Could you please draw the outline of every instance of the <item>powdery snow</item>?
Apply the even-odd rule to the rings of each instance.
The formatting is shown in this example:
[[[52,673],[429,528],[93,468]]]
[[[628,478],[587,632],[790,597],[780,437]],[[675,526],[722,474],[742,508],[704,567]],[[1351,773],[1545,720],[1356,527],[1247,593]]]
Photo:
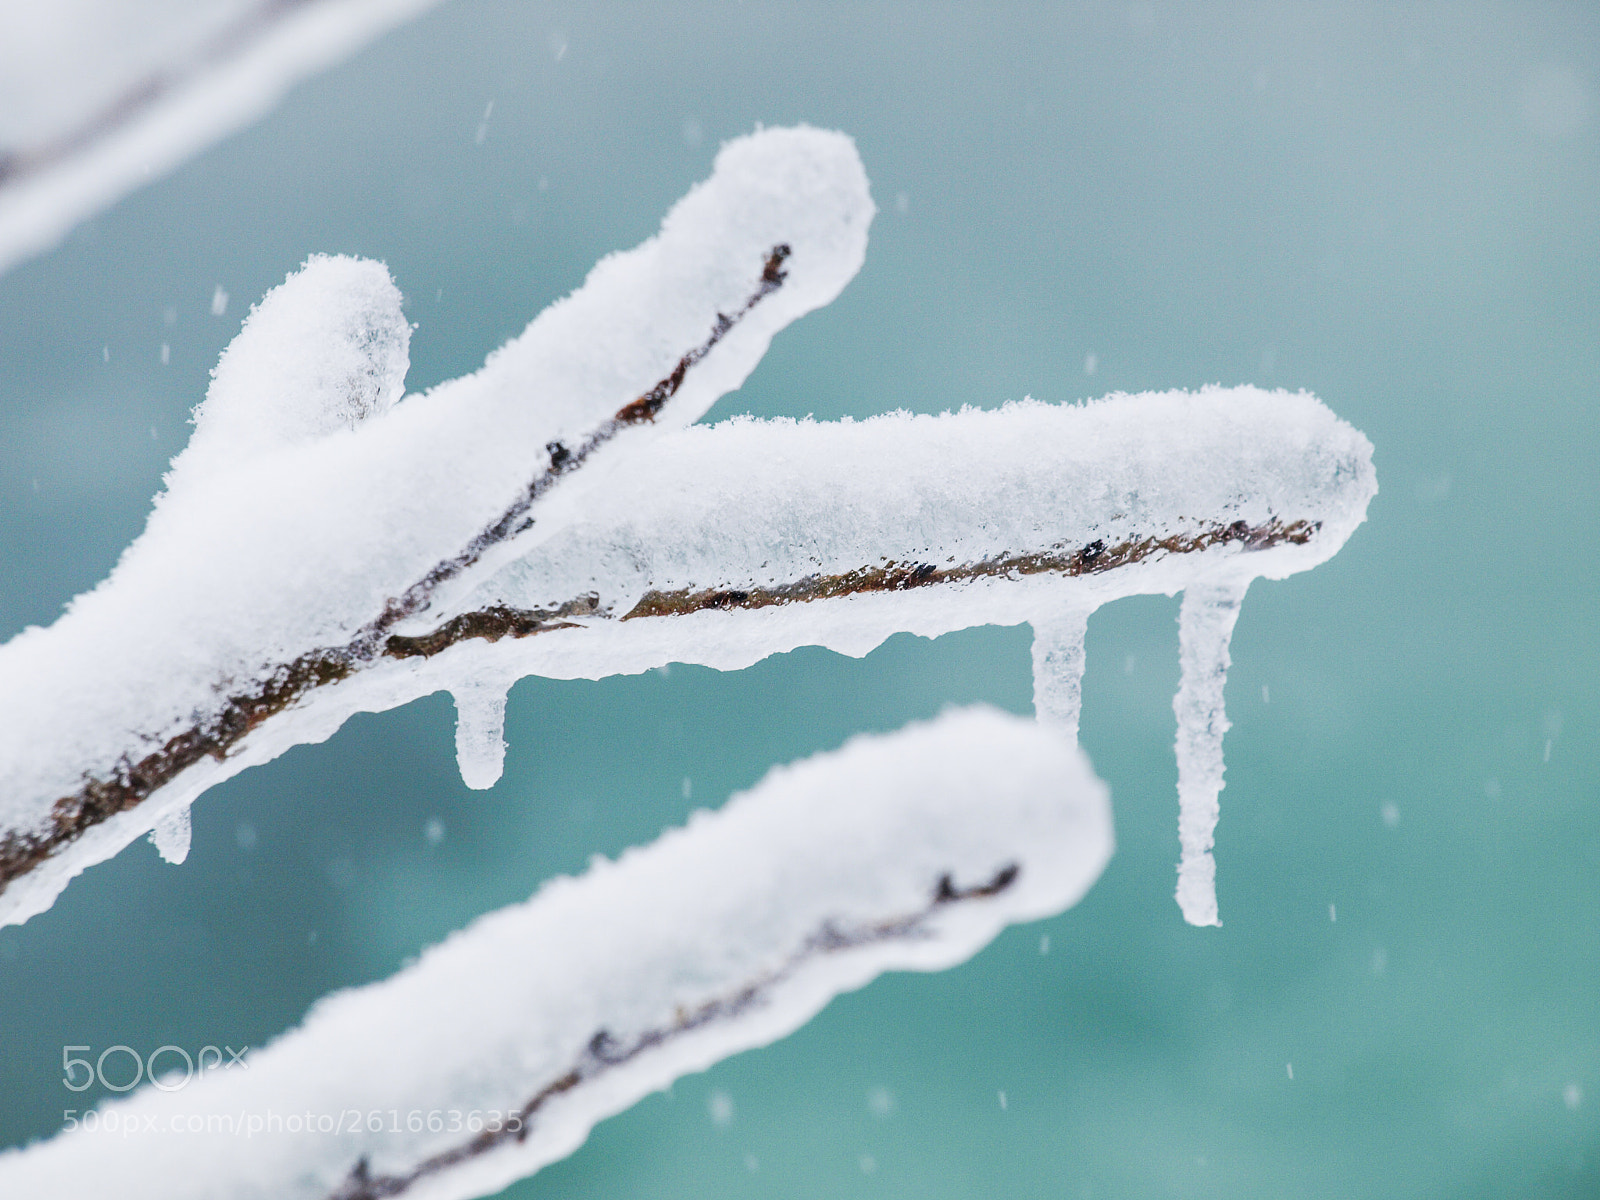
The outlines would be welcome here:
[[[335,995],[317,1004],[301,1026],[250,1057],[248,1071],[212,1072],[175,1091],[144,1090],[100,1107],[93,1133],[80,1131],[0,1156],[0,1194],[51,1200],[101,1195],[158,1200],[399,1195],[437,1200],[489,1194],[578,1148],[593,1125],[683,1075],[788,1034],[840,993],[861,987],[884,970],[940,970],[966,960],[1009,923],[1049,916],[1075,904],[1099,875],[1113,849],[1109,796],[1071,740],[1054,729],[988,709],[973,708],[884,737],[858,737],[838,751],[774,770],[755,788],[650,845],[543,887],[532,900],[480,918],[388,981]],[[506,1126],[512,1112],[528,1134],[492,1139],[475,1152],[467,1118]]]
[[[400,292],[381,263],[342,256],[316,255],[256,305],[214,370],[208,396],[194,411],[195,428],[186,448],[173,460],[161,504],[176,506],[190,489],[228,489],[231,477],[254,461],[304,446],[388,412],[402,396],[409,363],[410,326],[403,313]]]

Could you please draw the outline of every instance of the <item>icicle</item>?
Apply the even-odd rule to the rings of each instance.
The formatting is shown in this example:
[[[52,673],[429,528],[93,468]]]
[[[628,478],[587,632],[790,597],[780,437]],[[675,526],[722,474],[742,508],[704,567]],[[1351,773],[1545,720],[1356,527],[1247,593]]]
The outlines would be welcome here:
[[[149,835],[159,854],[165,861],[174,865],[181,864],[189,853],[192,833],[190,807],[186,804],[162,817]]]
[[[1181,856],[1176,897],[1186,921],[1193,925],[1219,925],[1215,887],[1215,865],[1211,850],[1219,812],[1218,795],[1223,786],[1222,738],[1229,726],[1224,710],[1224,691],[1230,659],[1229,644],[1247,581],[1193,585],[1185,590],[1179,614],[1181,678],[1174,704],[1177,721],[1176,753],[1178,769]]]
[[[507,685],[499,683],[468,683],[452,690],[457,713],[456,750],[459,771],[466,786],[476,790],[490,789],[501,777],[506,746],[503,735]]]
[[[1084,643],[1088,611],[1081,609],[1064,609],[1032,622],[1034,634],[1032,653],[1035,711],[1039,722],[1059,729],[1077,739],[1081,704],[1081,685],[1085,662]]]

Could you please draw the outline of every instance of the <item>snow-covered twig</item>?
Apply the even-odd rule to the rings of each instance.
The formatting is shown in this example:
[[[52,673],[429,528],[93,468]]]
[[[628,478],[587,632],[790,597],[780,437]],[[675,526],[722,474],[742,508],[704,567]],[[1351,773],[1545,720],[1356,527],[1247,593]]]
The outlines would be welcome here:
[[[976,708],[882,737],[859,737],[838,751],[771,772],[757,787],[645,848],[544,886],[532,900],[481,918],[390,980],[319,1002],[301,1027],[251,1056],[248,1072],[211,1071],[184,1087],[172,1078],[105,1106],[76,1132],[0,1157],[0,1193],[44,1199],[112,1194],[127,1200],[425,1197],[438,1200],[489,1194],[578,1148],[594,1124],[683,1075],[791,1033],[839,993],[859,988],[885,970],[940,970],[967,959],[1010,923],[1049,916],[1074,904],[1097,878],[1112,850],[1108,795],[1070,739],[1034,722]]]
[[[776,245],[768,252],[752,291],[732,314],[717,312],[707,338],[681,356],[670,373],[584,435],[575,447],[554,440],[546,446],[550,462],[526,486],[520,495],[457,554],[439,563],[387,605],[380,617],[363,629],[342,653],[357,661],[371,658],[395,624],[427,610],[439,589],[481,562],[488,553],[501,550],[535,526],[530,511],[560,480],[575,473],[627,428],[654,421],[683,385],[689,370],[706,357],[762,300],[782,286],[787,276],[782,266],[792,252],[787,244]]]

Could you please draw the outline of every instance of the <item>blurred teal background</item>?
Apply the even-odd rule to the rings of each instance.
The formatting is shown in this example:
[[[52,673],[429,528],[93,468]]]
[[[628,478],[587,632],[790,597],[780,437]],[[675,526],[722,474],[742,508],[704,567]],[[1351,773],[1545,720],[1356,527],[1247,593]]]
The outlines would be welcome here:
[[[709,165],[719,141],[763,123],[813,122],[855,135],[880,207],[864,271],[837,302],[783,334],[747,386],[711,414],[836,416],[1240,381],[1312,390],[1375,442],[1381,493],[1346,550],[1315,572],[1251,589],[1235,638],[1218,868],[1222,929],[1186,928],[1171,898],[1177,850],[1172,698],[1177,679],[1174,599],[1124,600],[1091,620],[1082,741],[1114,793],[1119,850],[1102,880],[1074,911],[1006,934],[968,965],[938,976],[892,976],[843,999],[790,1040],[727,1062],[599,1127],[580,1153],[504,1193],[508,1197],[1600,1197],[1600,568],[1600,11],[1588,4],[932,5],[563,5],[456,0],[292,94],[273,116],[202,155],[0,280],[0,637],[44,621],[104,575],[142,523],[211,368],[250,304],[315,250],[384,258],[409,300],[415,390],[467,371],[611,250],[636,244]],[[0,934],[0,1145],[46,1135],[98,1095],[61,1088],[61,1045],[263,1044],[330,989],[378,979],[479,912],[524,898],[544,879],[641,842],[789,760],[974,699],[1029,711],[1028,630],[990,627],[929,641],[900,636],[859,662],[811,648],[729,675],[688,667],[593,683],[526,680],[511,694],[507,777],[489,794],[467,793],[455,774],[448,698],[365,718],[203,798],[188,863],[172,869],[144,841],[78,880],[49,913]],[[732,1122],[710,1120],[715,1093],[732,1100]]]

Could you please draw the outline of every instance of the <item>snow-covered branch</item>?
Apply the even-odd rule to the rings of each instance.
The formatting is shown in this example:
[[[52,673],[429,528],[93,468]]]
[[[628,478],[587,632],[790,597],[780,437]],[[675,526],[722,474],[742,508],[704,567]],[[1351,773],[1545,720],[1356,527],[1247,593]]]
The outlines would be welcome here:
[[[788,245],[778,245],[767,255],[752,293],[732,315],[718,313],[707,339],[683,355],[668,376],[584,435],[574,448],[553,441],[545,447],[549,460],[509,506],[453,556],[438,563],[396,597],[346,645],[314,651],[270,671],[258,692],[228,697],[192,727],[168,739],[162,747],[135,761],[124,755],[106,777],[88,777],[75,795],[58,799],[52,807],[53,828],[48,836],[8,833],[0,843],[0,884],[16,876],[113,814],[130,809],[207,757],[220,759],[257,726],[303,699],[308,693],[349,676],[381,653],[404,657],[403,646],[418,639],[389,638],[386,632],[403,620],[426,611],[439,591],[534,527],[533,507],[563,478],[572,475],[628,427],[654,421],[682,385],[689,369],[706,356],[763,298],[783,285]],[[384,382],[375,366],[360,360],[355,373],[357,387],[342,379],[346,400],[336,415],[352,424],[388,407]],[[394,340],[393,322],[361,321],[365,350]],[[187,850],[186,820],[180,812],[178,833],[159,837],[164,853],[181,861]],[[321,271],[349,269],[370,276],[365,264],[330,264]],[[367,337],[375,329],[388,337]]]
[[[656,239],[599,263],[581,291],[552,307],[475,374],[401,401],[409,332],[393,285],[380,265],[320,257],[265,298],[225,355],[148,526],[109,579],[48,630],[31,629],[0,650],[8,690],[0,698],[0,921],[17,922],[47,907],[72,876],[150,830],[169,859],[187,852],[187,806],[211,785],[295,746],[328,738],[353,712],[386,710],[442,688],[456,696],[462,777],[481,788],[499,778],[505,690],[525,675],[596,678],[682,661],[732,670],[805,644],[861,655],[898,631],[932,636],[973,625],[1031,623],[1036,631],[1035,696],[1041,719],[1075,733],[1086,615],[1111,598],[1185,590],[1179,752],[1186,918],[1216,923],[1209,851],[1221,784],[1222,695],[1231,617],[1249,580],[1303,571],[1338,552],[1376,492],[1369,442],[1309,395],[1240,388],[1116,396],[1078,407],[1024,402],[933,417],[896,413],[859,422],[736,421],[688,427],[753,368],[779,327],[834,297],[861,265],[872,206],[854,145],[838,133],[768,130],[724,146],[714,175],[676,206]]]
[[[333,996],[316,1005],[301,1027],[251,1056],[249,1071],[208,1071],[185,1087],[175,1078],[103,1107],[77,1131],[0,1157],[0,1193],[34,1197],[286,1198],[461,1197],[489,1194],[578,1148],[594,1124],[683,1075],[791,1033],[835,997],[889,970],[940,970],[967,959],[1009,923],[1049,916],[1074,904],[1099,875],[1112,850],[1108,795],[1070,739],[1036,723],[976,708],[887,736],[857,738],[838,751],[771,772],[757,787],[652,844],[543,887],[533,899],[479,919],[388,981]]]

